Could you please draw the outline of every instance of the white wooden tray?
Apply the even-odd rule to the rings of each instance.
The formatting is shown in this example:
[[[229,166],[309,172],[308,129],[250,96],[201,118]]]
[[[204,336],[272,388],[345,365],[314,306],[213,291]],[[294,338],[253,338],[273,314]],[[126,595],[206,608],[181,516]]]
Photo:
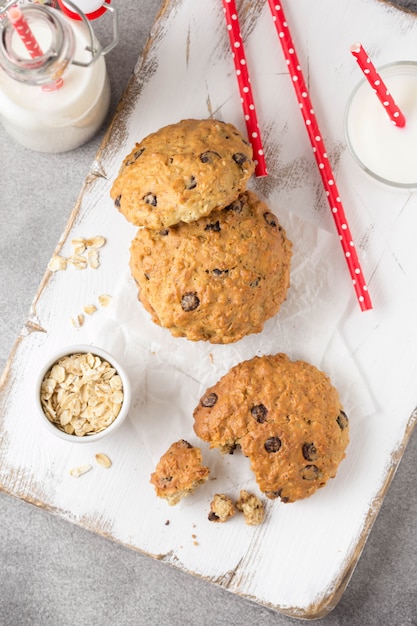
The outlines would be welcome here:
[[[240,2],[238,6],[269,173],[267,178],[253,180],[251,186],[266,199],[295,243],[291,290],[279,315],[267,323],[263,332],[230,346],[214,346],[172,338],[169,332],[153,325],[136,298],[136,288],[128,273],[129,244],[136,230],[114,208],[108,192],[122,160],[137,140],[166,124],[185,118],[215,116],[245,129],[220,0],[167,0],[113,123],[96,158],[56,251],[68,257],[73,237],[106,236],[99,270],[47,271],[2,378],[0,404],[0,489],[54,512],[71,521],[269,607],[295,617],[318,618],[332,609],[345,589],[415,423],[417,352],[415,309],[417,298],[417,266],[414,243],[417,218],[417,196],[377,186],[360,173],[347,152],[343,135],[343,113],[349,93],[361,76],[348,50],[353,42],[361,40],[377,64],[414,57],[417,28],[415,17],[376,0],[292,0],[286,3],[287,15],[362,264],[375,309],[362,314],[357,304],[267,4],[261,0]],[[351,441],[337,477],[313,497],[291,505],[268,500],[265,524],[251,529],[237,515],[225,525],[208,523],[207,516],[212,495],[221,490],[235,496],[242,487],[259,492],[245,459],[238,454],[225,458],[201,445],[214,479],[174,508],[157,499],[148,480],[160,455],[179,437],[201,446],[192,431],[192,412],[202,392],[234,364],[253,355],[280,351],[310,361],[327,371],[338,388],[350,418]],[[127,422],[120,431],[99,446],[90,443],[80,446],[58,441],[41,428],[34,411],[33,380],[42,359],[58,346],[85,341],[114,351],[130,370],[135,400]],[[111,307],[101,308],[77,331],[68,320],[105,292],[113,296]],[[76,480],[68,474],[71,467],[90,462],[97,451],[107,453],[114,462],[110,471],[98,467]]]

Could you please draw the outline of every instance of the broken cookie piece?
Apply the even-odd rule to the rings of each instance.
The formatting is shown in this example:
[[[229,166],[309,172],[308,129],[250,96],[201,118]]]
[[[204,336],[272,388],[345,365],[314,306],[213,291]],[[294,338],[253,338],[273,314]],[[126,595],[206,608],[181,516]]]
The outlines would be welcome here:
[[[207,481],[210,469],[202,464],[202,457],[201,450],[182,439],[172,444],[166,452],[161,458],[156,467],[155,472],[152,473],[150,482],[154,485],[157,496],[166,499],[169,505],[175,505],[184,497],[192,493],[195,488]]]
[[[263,502],[258,497],[253,494],[251,494],[245,490],[241,490],[239,499],[236,503],[236,508],[243,513],[247,525],[258,525],[263,522],[265,514],[265,508]]]
[[[235,508],[231,499],[227,496],[223,494],[215,494],[210,506],[210,511],[208,515],[208,520],[214,522],[225,522],[232,517],[235,513]]]

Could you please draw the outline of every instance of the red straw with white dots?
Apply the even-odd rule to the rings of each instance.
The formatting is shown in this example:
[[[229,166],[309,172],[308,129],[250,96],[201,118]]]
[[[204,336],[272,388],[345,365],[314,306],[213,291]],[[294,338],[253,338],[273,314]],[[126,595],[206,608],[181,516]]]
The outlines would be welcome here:
[[[240,28],[237,12],[234,0],[223,0],[223,5],[236,73],[246,126],[249,139],[252,145],[255,164],[255,174],[257,177],[266,176],[267,172],[263,148],[252,92]]]
[[[31,58],[34,59],[43,55],[42,49],[41,49],[22,12],[17,6],[12,6],[7,13],[9,19],[22,41]]]
[[[351,53],[355,58],[365,77],[373,89],[394,125],[400,127],[404,127],[406,123],[405,117],[396,104],[393,98],[385,84],[362,45],[359,43],[354,43],[351,48]]]
[[[32,59],[36,59],[44,54],[36,39],[23,13],[18,6],[13,6],[8,10],[7,15],[12,25],[22,41],[29,55]],[[62,77],[61,77],[42,87],[42,91],[54,91],[62,87],[64,83]]]
[[[290,73],[301,111],[313,150],[339,237],[359,304],[362,311],[372,309],[372,305],[368,290],[345,215],[343,207],[318,125],[302,72],[281,3],[273,0],[268,0],[278,35]]]

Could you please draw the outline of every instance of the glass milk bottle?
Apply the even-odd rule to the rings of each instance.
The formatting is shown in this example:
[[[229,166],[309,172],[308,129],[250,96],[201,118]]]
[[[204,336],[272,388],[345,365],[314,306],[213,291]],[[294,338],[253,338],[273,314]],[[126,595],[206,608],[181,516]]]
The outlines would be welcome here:
[[[102,49],[95,39],[90,24],[80,11],[81,21],[75,21],[68,18],[62,11],[41,4],[22,4],[3,11],[0,22],[0,120],[6,131],[17,141],[31,150],[53,153],[64,152],[79,147],[95,135],[104,121],[110,103],[110,88]]]

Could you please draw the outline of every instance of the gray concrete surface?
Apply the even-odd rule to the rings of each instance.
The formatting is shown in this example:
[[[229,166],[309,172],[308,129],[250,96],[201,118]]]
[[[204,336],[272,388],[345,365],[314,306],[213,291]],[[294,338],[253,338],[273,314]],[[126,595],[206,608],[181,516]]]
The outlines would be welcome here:
[[[242,625],[283,626],[298,622],[282,615],[111,542],[15,498],[0,493],[0,626],[147,626]],[[15,339],[24,321],[51,254],[63,230],[102,137],[102,133],[87,145],[70,153],[54,156],[31,153],[14,142],[0,129],[0,370],[4,365]],[[333,612],[321,621],[328,626],[417,626],[417,433],[414,433],[375,524],[346,592]],[[108,56],[108,66],[112,84],[112,114],[146,40],[161,0],[113,0],[120,9],[121,44]],[[403,1],[398,3],[416,8],[417,3]]]

